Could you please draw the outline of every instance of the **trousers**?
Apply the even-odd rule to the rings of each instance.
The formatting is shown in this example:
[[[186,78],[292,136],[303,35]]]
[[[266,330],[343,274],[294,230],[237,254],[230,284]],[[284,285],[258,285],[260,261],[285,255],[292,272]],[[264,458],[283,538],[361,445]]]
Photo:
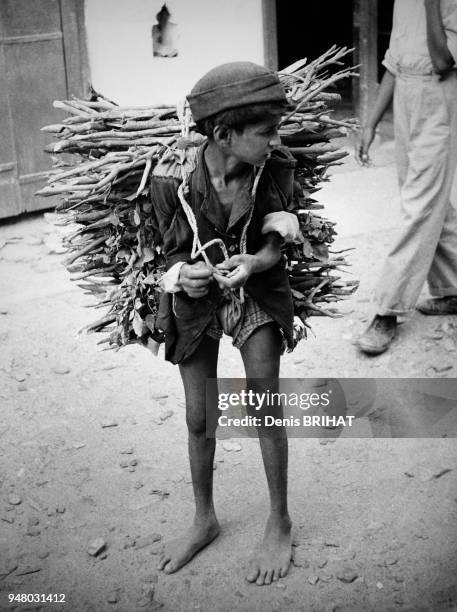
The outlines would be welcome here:
[[[457,215],[456,204],[449,201],[457,163],[457,72],[453,71],[445,80],[440,81],[437,75],[422,76],[401,74],[395,77],[394,102],[394,124],[396,157],[400,194],[402,221],[400,231],[389,251],[374,293],[374,303],[377,315],[406,315],[413,309],[425,282],[427,281],[431,295],[438,298],[457,294]]]

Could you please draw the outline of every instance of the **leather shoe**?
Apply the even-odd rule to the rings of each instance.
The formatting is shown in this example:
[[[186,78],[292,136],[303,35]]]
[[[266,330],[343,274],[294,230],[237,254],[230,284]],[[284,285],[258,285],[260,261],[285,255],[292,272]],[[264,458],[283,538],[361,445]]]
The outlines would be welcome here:
[[[448,296],[441,298],[432,298],[423,300],[417,304],[416,309],[426,315],[457,315],[457,296]]]
[[[389,347],[396,334],[397,324],[396,316],[386,316],[376,315],[372,322],[362,335],[359,338],[356,343],[359,349],[365,353],[371,355],[378,355],[386,351]]]

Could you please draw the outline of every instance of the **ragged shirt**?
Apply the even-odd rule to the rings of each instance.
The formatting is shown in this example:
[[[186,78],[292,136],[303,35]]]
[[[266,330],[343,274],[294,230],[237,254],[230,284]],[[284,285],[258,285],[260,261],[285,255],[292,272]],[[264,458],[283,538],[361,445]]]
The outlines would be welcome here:
[[[427,44],[426,15],[424,0],[395,0],[393,16],[393,23],[389,47],[383,61],[384,66],[395,75],[403,73],[413,75],[433,75],[433,67]],[[440,0],[442,18],[447,40],[447,46],[457,64],[457,0]]]
[[[258,185],[255,202],[251,200],[249,188],[234,205],[227,223],[218,196],[211,182],[204,158],[204,144],[198,152],[196,166],[190,177],[188,201],[195,216],[201,245],[215,238],[222,239],[230,256],[239,253],[242,230],[253,205],[253,212],[247,233],[247,254],[253,254],[261,249],[264,243],[262,232],[266,215],[276,212],[287,211],[292,205],[295,159],[284,149],[276,150],[266,163]],[[165,332],[165,358],[175,363],[180,363],[195,351],[223,301],[222,292],[214,281],[209,286],[208,294],[201,298],[192,298],[182,291],[172,294],[165,292],[162,297],[156,325]],[[155,175],[151,182],[151,193],[158,224],[162,236],[167,271],[178,262],[194,263],[191,257],[193,234],[177,194],[179,180]],[[277,264],[264,272],[253,274],[245,283],[245,290],[272,319],[278,323],[289,346],[293,345],[293,302],[283,257]],[[213,246],[205,251],[213,265],[224,261],[220,247]]]

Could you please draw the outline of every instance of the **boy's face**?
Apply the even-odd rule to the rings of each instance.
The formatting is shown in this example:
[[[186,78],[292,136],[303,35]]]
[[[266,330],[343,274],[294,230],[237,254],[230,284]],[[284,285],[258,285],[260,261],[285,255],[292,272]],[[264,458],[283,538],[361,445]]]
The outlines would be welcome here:
[[[281,142],[278,131],[281,116],[279,115],[254,124],[249,124],[244,127],[243,131],[239,132],[232,130],[229,148],[231,154],[240,161],[256,166],[260,166],[264,163],[271,153]]]

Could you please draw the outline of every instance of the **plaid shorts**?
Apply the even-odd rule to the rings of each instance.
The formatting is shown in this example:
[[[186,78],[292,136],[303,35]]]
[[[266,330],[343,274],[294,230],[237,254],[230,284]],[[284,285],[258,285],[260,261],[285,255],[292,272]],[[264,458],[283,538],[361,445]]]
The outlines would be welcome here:
[[[245,297],[243,317],[241,325],[236,330],[235,335],[230,334],[233,339],[233,345],[239,350],[256,329],[267,323],[274,322],[274,319],[262,310],[258,305],[249,295],[245,293]],[[216,313],[216,315],[205,333],[214,339],[219,340],[223,337],[223,330]]]

